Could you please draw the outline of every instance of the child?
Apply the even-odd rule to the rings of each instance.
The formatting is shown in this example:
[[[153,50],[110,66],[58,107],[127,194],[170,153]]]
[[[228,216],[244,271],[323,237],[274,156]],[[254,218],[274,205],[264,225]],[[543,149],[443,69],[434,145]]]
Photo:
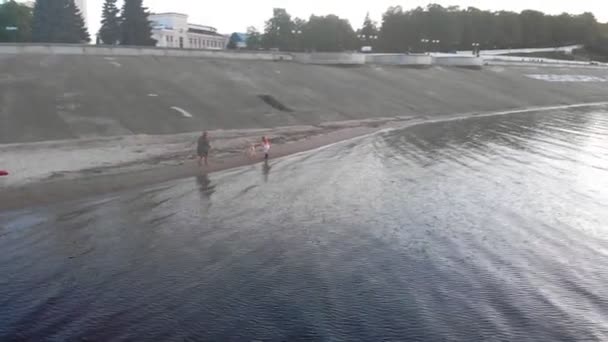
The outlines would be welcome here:
[[[263,149],[265,156],[265,160],[268,160],[269,158],[269,152],[271,148],[271,144],[269,139],[265,136],[263,136],[262,139],[262,143],[261,145]]]
[[[251,144],[248,148],[246,152],[248,158],[250,159],[254,159],[256,156],[256,146],[255,144]]]

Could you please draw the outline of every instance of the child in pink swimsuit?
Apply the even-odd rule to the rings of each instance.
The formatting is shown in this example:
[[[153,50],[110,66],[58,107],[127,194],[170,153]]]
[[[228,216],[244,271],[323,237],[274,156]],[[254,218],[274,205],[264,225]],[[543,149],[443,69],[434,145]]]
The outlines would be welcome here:
[[[265,160],[268,160],[269,158],[269,152],[271,148],[271,143],[269,139],[265,136],[263,137],[262,138],[262,143],[261,145],[263,149],[265,156]]]

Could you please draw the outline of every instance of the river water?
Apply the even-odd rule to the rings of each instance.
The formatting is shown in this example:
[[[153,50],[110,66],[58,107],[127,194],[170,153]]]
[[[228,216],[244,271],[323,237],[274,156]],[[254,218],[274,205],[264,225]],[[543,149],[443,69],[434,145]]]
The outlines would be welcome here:
[[[344,341],[608,341],[608,108],[599,108],[489,117],[422,125],[403,130],[388,131],[263,164],[88,200],[0,214],[0,340],[140,340],[278,341],[313,340]]]

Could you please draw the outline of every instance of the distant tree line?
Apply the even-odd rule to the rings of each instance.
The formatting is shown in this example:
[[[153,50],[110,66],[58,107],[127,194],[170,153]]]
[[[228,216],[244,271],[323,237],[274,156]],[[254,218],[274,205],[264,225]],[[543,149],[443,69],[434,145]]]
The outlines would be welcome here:
[[[321,16],[311,16],[308,21],[298,18],[294,18],[284,9],[275,7],[272,18],[265,22],[264,32],[260,33],[253,27],[248,27],[246,44],[248,49],[277,49],[285,51],[300,51],[305,50],[328,51],[341,51],[358,49],[357,35],[348,21],[335,15]],[[235,48],[237,44],[232,44],[233,34],[229,47]]]
[[[372,46],[376,51],[389,52],[470,50],[474,45],[482,49],[499,49],[537,47],[549,47],[583,43],[592,52],[608,56],[608,24],[599,24],[592,13],[549,15],[529,9],[520,13],[505,11],[486,11],[475,8],[446,7],[436,4],[429,5],[405,11],[401,6],[387,8],[379,25],[367,16],[360,29],[355,30],[347,20],[334,15],[312,16],[307,20],[292,17],[285,9],[275,8],[271,17],[266,22],[262,33],[252,27],[248,28],[246,45],[250,49],[278,49],[286,51],[342,51],[357,50],[363,46]],[[34,9],[12,0],[0,4],[0,42],[24,42],[79,43],[91,41],[83,18],[73,0],[36,0]],[[143,0],[124,0],[122,11],[117,8],[117,0],[105,0],[102,16],[102,25],[98,35],[98,42],[103,44],[142,45],[155,45],[152,35],[148,9],[143,6]],[[236,48],[235,42],[231,39],[230,48]]]
[[[499,49],[537,47],[550,47],[574,44],[582,44],[608,53],[608,24],[599,24],[592,13],[548,15],[538,11],[526,10],[520,13],[505,11],[486,11],[475,8],[446,7],[436,4],[405,11],[401,6],[390,7],[383,15],[382,22],[378,25],[367,16],[361,28],[355,31],[347,20],[334,15],[320,16],[311,16],[308,21],[294,18],[284,9],[274,9],[273,16],[266,22],[263,33],[257,35],[255,39],[257,43],[252,48],[278,49],[288,51],[337,51],[356,50],[363,46],[372,46],[376,51],[395,52],[470,50],[476,45],[481,49]],[[255,29],[249,28],[249,32],[256,33]]]
[[[531,10],[526,10],[520,13],[501,11],[496,12],[484,11],[471,7],[464,9],[457,7],[445,7],[435,4],[431,4],[426,7],[405,11],[400,7],[391,7],[384,13],[378,41],[379,48],[385,51],[398,52],[423,49],[427,39],[439,50],[462,50],[471,49],[474,44],[478,44],[483,49],[498,49],[560,46],[574,44],[595,44],[600,37],[600,26],[593,15],[589,13],[578,15],[563,14],[554,16]]]
[[[39,42],[66,43],[81,43],[90,41],[90,36],[87,30],[84,19],[80,11],[75,4],[74,0],[37,0],[34,7],[31,28],[32,26],[32,42]]]
[[[33,42],[56,43],[85,43],[90,41],[90,36],[83,17],[73,0],[36,0],[33,9],[26,5],[11,0],[0,5],[0,42]],[[149,13],[143,5],[143,0],[124,0],[122,14],[116,6],[117,0],[105,0],[102,16],[102,25],[98,37],[99,43],[109,44],[136,45],[155,45],[156,41],[152,39],[151,25],[148,19]]]
[[[147,8],[143,6],[143,0],[125,0],[123,4],[122,13],[119,10],[116,5],[117,0],[105,0],[102,12],[102,25],[99,32],[99,42],[104,44],[111,45],[121,44],[122,45],[129,45],[152,46],[156,45],[156,41],[152,38],[151,24],[148,19],[149,13]]]
[[[73,0],[37,0],[33,8],[13,0],[10,0],[0,5],[0,42],[45,42],[68,43],[80,43],[90,41],[90,37],[87,31],[84,20],[79,10]]]

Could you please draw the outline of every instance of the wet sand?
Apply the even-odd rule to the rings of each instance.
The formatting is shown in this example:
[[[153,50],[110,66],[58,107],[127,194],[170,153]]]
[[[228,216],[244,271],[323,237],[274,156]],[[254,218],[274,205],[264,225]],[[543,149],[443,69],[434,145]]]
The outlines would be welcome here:
[[[151,160],[147,163],[141,163],[134,168],[130,165],[118,165],[113,167],[89,169],[81,172],[72,174],[64,179],[48,179],[28,184],[11,187],[6,187],[0,191],[0,210],[11,210],[63,201],[75,200],[83,197],[113,193],[147,185],[156,184],[172,180],[200,175],[252,164],[263,162],[263,154],[259,150],[254,158],[250,158],[245,154],[246,147],[241,150],[229,151],[218,149],[212,153],[209,159],[209,165],[205,167],[199,167],[191,151],[184,151],[185,156],[181,156],[171,165],[158,165],[160,160]],[[350,125],[343,123],[324,127],[317,130],[314,134],[303,139],[299,134],[293,135],[279,136],[274,138],[271,153],[271,160],[277,158],[322,147],[327,145],[373,133],[381,129],[394,126],[394,122],[376,121],[364,125],[352,123],[354,127],[343,127]]]

